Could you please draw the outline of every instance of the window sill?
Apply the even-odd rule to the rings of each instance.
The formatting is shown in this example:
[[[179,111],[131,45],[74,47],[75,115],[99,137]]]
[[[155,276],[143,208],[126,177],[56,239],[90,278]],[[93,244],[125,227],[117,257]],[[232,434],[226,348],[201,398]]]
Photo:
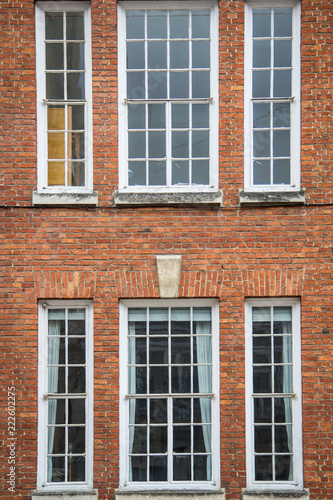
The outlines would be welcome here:
[[[98,193],[93,191],[81,193],[75,192],[77,193],[71,192],[47,193],[34,191],[32,194],[32,205],[35,206],[41,205],[56,206],[65,206],[63,205],[72,206],[82,205],[87,206],[97,206],[98,202]]]
[[[133,193],[115,192],[114,201],[115,206],[126,206],[124,207],[133,206],[153,206],[151,205],[160,206],[187,206],[213,205],[222,206],[222,194],[219,190],[213,192],[194,192],[190,193],[186,192],[168,193]]]
[[[47,492],[33,491],[31,494],[31,500],[98,500],[98,490],[82,491],[75,491],[63,490],[61,491],[51,491]]]
[[[308,490],[298,491],[255,491],[247,491],[243,490],[242,495],[242,500],[298,500],[296,499],[305,500],[309,500],[309,494]]]
[[[276,205],[294,205],[305,204],[305,189],[300,191],[284,191],[268,192],[250,192],[240,191],[239,196],[239,201],[240,205],[244,206],[251,205],[269,206]]]
[[[137,500],[146,500],[150,497],[154,500],[174,500],[196,498],[200,500],[203,496],[205,500],[225,500],[225,489],[221,489],[217,491],[197,490],[183,490],[149,491],[145,490],[141,491],[136,490],[131,491],[117,490],[115,493],[115,500],[133,500],[134,497]]]

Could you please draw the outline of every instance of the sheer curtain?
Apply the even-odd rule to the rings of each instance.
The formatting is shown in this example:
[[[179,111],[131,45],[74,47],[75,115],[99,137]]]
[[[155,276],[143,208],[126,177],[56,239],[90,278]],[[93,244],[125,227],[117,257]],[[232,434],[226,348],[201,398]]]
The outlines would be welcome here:
[[[197,359],[198,365],[198,373],[199,393],[211,393],[212,389],[212,367],[211,365],[212,357],[211,336],[210,338],[211,328],[211,323],[207,321],[197,321],[196,326]],[[200,398],[201,419],[203,424],[211,423],[211,398],[208,397],[204,398]],[[202,425],[206,453],[211,453],[211,425]],[[207,480],[211,480],[211,462],[210,457],[207,457]]]
[[[48,335],[49,333],[48,344],[48,365],[56,365],[59,363],[60,331],[60,321],[56,320],[49,320]],[[53,451],[55,430],[57,403],[57,399],[48,399],[48,453],[52,455]],[[48,393],[57,393],[58,385],[58,366],[52,366],[48,368]],[[52,458],[48,456],[48,468],[47,479],[50,483],[52,480]]]

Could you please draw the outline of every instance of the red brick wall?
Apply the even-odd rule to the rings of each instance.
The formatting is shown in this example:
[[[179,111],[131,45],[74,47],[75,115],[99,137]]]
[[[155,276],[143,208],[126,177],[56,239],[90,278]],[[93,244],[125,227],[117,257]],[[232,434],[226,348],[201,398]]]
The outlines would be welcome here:
[[[230,499],[238,499],[246,483],[245,456],[244,361],[244,298],[300,296],[302,315],[302,347],[304,482],[313,499],[333,499],[332,374],[332,209],[333,196],[332,155],[332,43],[333,11],[328,0],[302,0],[302,188],[306,188],[307,206],[243,208],[238,207],[238,193],[243,185],[243,0],[220,1],[220,184],[224,197],[224,208],[113,208],[113,194],[117,186],[117,44],[115,0],[92,0],[94,144],[94,188],[99,194],[99,208],[31,208],[31,193],[36,187],[36,123],[34,5],[33,0],[9,1],[0,2],[0,22],[2,38],[1,73],[1,161],[4,172],[1,217],[4,265],[1,349],[4,354],[0,374],[3,390],[1,405],[3,455],[0,484],[1,498],[27,500],[36,483],[37,419],[37,300],[43,298],[92,298],[94,302],[95,388],[94,486],[99,489],[100,500],[111,498],[118,481],[118,303],[121,298],[159,298],[154,255],[163,254],[182,255],[180,297],[220,297],[221,429],[221,483]],[[17,397],[16,418],[16,494],[7,491],[8,458],[7,389],[15,385]]]

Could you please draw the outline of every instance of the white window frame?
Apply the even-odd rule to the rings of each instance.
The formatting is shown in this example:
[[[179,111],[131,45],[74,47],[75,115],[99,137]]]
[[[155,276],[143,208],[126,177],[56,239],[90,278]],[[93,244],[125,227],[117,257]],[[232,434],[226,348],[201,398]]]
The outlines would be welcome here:
[[[303,490],[302,436],[302,400],[301,391],[302,387],[301,378],[301,319],[300,302],[298,298],[287,299],[280,298],[276,299],[248,299],[245,303],[245,374],[246,382],[245,386],[246,396],[246,452],[247,486],[247,490],[270,491],[294,491]],[[293,413],[292,422],[292,433],[294,464],[294,477],[292,481],[255,481],[254,453],[254,433],[253,384],[252,355],[253,342],[252,329],[252,307],[269,307],[271,306],[287,306],[292,307],[292,344],[293,384],[292,409]]]
[[[92,490],[93,486],[93,370],[93,306],[92,301],[72,300],[41,300],[38,305],[38,349],[39,353],[38,372],[38,458],[37,481],[37,490],[45,492],[68,491]],[[48,310],[57,308],[82,308],[86,310],[86,424],[86,480],[83,482],[47,482],[47,444],[48,402],[48,370],[47,366],[48,362],[48,345],[47,341],[48,331]]]
[[[91,55],[91,25],[90,2],[64,2],[46,1],[36,3],[36,70],[37,92],[37,192],[47,194],[64,194],[91,193],[93,188],[93,167],[92,136],[92,78]],[[48,12],[84,12],[85,42],[85,113],[85,186],[48,186],[47,173],[47,113],[45,71],[45,13]]]
[[[118,1],[118,106],[119,132],[118,136],[119,144],[119,193],[146,193],[209,192],[218,190],[218,134],[219,122],[218,111],[219,107],[218,86],[219,62],[218,53],[218,3],[214,0],[196,0],[188,1],[181,7],[179,2],[163,0],[158,2],[154,1]],[[128,168],[127,161],[128,141],[127,120],[126,87],[126,43],[125,39],[126,27],[126,10],[143,10],[145,9],[154,10],[185,9],[211,9],[211,46],[210,50],[211,68],[211,76],[210,83],[211,87],[210,110],[210,138],[209,142],[210,160],[210,185],[195,185],[145,186],[128,186]],[[171,135],[170,131],[171,125],[166,124],[167,144]]]
[[[219,407],[219,305],[218,300],[203,299],[153,300],[130,300],[121,300],[119,310],[120,332],[119,353],[120,365],[119,428],[120,478],[120,489],[131,491],[196,490],[215,491],[220,489],[220,431],[219,424],[220,420]],[[129,424],[128,407],[128,370],[127,366],[128,354],[128,309],[132,307],[150,307],[211,307],[212,315],[212,362],[213,366],[212,377],[212,480],[205,482],[192,482],[194,481],[169,483],[149,482],[128,482],[129,469],[128,464],[129,436],[128,428]]]
[[[300,112],[300,86],[301,82],[300,63],[301,57],[300,52],[301,30],[301,2],[297,0],[249,0],[245,2],[245,17],[244,70],[244,181],[244,192],[267,192],[300,191],[300,172],[301,168],[300,159],[300,145],[301,141]],[[292,18],[293,26],[292,61],[292,86],[290,104],[291,102],[291,145],[290,184],[255,185],[252,181],[253,174],[252,155],[253,150],[252,129],[253,118],[252,113],[252,59],[253,55],[252,46],[252,13],[255,8],[259,9],[290,8],[294,9]],[[273,97],[266,102],[274,101]]]

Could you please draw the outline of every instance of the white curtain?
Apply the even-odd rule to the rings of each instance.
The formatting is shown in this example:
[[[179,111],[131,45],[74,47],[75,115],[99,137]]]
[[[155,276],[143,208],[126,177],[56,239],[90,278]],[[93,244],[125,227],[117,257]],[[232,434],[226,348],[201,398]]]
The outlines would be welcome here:
[[[129,322],[129,337],[130,335],[128,346],[128,365],[134,365],[136,361],[136,344],[134,335],[135,335],[135,322]],[[129,394],[135,394],[136,390],[136,369],[134,366],[130,366],[128,372],[128,390]],[[135,424],[135,414],[136,404],[135,399],[129,399],[129,424]],[[135,429],[134,425],[129,425],[129,453],[131,454],[133,449],[134,437],[134,433]],[[132,481],[132,467],[130,462],[129,473],[129,481]]]
[[[211,393],[212,389],[212,368],[211,364],[212,360],[211,331],[211,324],[207,321],[196,321],[196,337],[197,351],[198,373],[199,393]],[[211,423],[211,398],[207,397],[208,398],[200,398],[201,419],[203,424],[207,423]],[[211,453],[211,425],[202,425],[206,453]],[[210,457],[207,457],[207,480],[211,480],[211,462]]]
[[[59,363],[60,331],[60,321],[54,320],[49,321],[49,328],[48,332],[49,336],[48,341],[48,365],[56,365]],[[53,451],[55,429],[54,425],[56,421],[57,399],[48,399],[48,453],[52,455]],[[58,383],[58,366],[52,366],[48,368],[48,393],[57,393]],[[47,479],[50,483],[52,480],[52,458],[48,457],[48,468]]]

